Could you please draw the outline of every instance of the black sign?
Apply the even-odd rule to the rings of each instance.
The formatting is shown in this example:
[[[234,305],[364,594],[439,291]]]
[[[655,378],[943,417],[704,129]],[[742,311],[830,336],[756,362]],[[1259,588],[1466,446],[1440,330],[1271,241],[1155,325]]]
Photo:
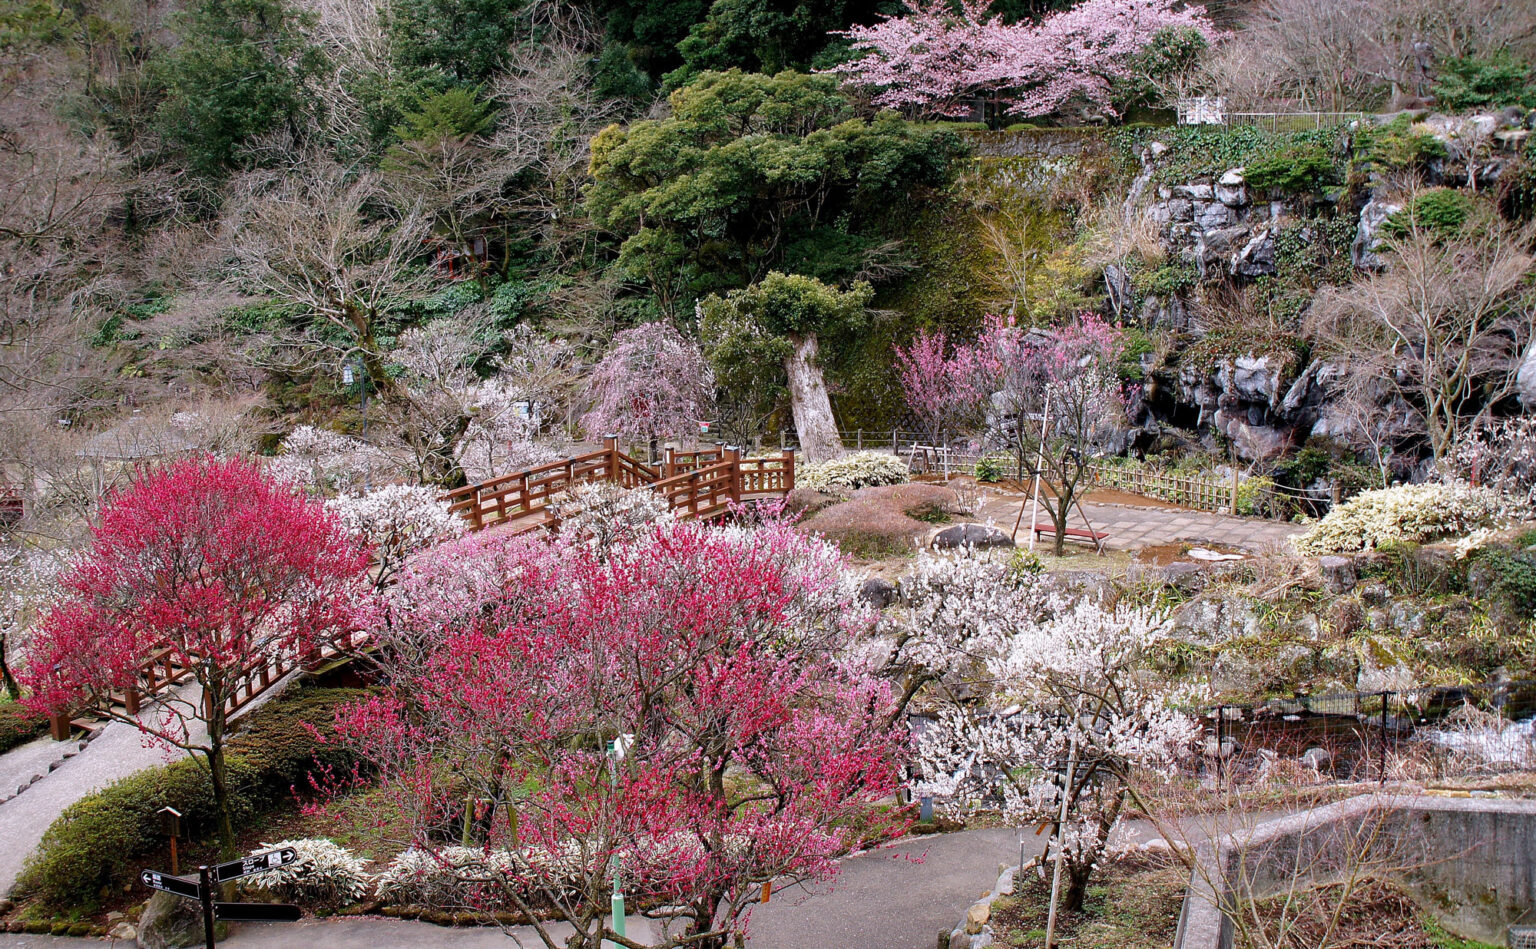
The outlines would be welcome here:
[[[288,904],[242,903],[214,902],[214,912],[217,919],[227,921],[241,921],[258,922],[262,921],[283,922],[297,921],[302,917],[299,906]]]
[[[151,870],[145,870],[141,872],[140,879],[145,886],[192,899],[200,899],[202,894],[199,884],[192,880]]]
[[[298,860],[298,854],[294,848],[284,848],[253,855],[212,867],[215,880],[220,883],[292,864]]]

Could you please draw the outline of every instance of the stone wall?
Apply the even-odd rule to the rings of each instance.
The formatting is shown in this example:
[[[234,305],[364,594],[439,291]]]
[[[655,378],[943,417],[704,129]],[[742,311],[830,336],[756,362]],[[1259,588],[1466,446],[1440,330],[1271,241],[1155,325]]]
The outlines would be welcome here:
[[[1227,914],[1250,900],[1260,900],[1286,892],[1299,874],[1310,883],[1336,882],[1354,866],[1368,865],[1382,870],[1458,936],[1503,945],[1507,926],[1528,921],[1536,906],[1536,801],[1374,794],[1273,820],[1201,845],[1184,902],[1174,949],[1232,949],[1235,928]]]

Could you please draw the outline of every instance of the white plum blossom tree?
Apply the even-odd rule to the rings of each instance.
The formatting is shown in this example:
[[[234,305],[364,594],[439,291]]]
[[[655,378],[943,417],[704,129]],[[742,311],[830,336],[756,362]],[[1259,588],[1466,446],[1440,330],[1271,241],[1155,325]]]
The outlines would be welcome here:
[[[66,552],[58,552],[27,546],[0,551],[0,686],[13,699],[20,697],[20,689],[10,666],[10,655],[24,647],[25,634],[46,604],[59,597],[58,577],[67,562]]]
[[[967,696],[940,687],[938,714],[915,742],[921,778],[913,790],[940,798],[940,806],[955,813],[996,808],[1013,826],[1052,826],[1048,857],[1058,863],[1064,888],[1062,906],[1080,908],[1091,875],[1131,793],[1133,775],[1141,769],[1170,765],[1195,745],[1198,723],[1176,707],[1195,698],[1159,681],[1146,667],[1147,652],[1168,634],[1162,617],[1146,610],[1040,590],[1031,577],[1010,572],[973,554],[923,560],[902,587],[913,607],[902,623],[909,640],[901,648],[936,681],[955,673],[972,686]]]
[[[326,502],[326,507],[338,516],[343,529],[366,540],[375,554],[374,582],[376,589],[383,589],[400,569],[411,554],[462,534],[466,529],[465,521],[449,511],[438,490],[428,487],[392,484],[361,493],[341,495]]]
[[[298,425],[282,441],[279,454],[269,462],[268,470],[278,478],[304,487],[321,495],[360,491],[373,480],[383,480],[395,473],[395,466],[387,454],[375,447],[352,436],[310,425]]]

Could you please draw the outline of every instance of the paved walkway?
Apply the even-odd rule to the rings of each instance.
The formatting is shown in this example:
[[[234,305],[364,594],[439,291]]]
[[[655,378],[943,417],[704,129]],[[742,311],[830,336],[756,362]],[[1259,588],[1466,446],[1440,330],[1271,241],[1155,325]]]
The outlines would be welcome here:
[[[1104,544],[1111,550],[1134,550],[1152,546],[1184,542],[1225,546],[1256,553],[1287,548],[1289,539],[1305,529],[1298,525],[1252,517],[1241,517],[1171,508],[1085,502],[1082,506],[1096,531],[1110,533]],[[1012,530],[1022,502],[1026,506],[1018,543],[1026,543],[1030,519],[1027,499],[1005,496],[989,500],[982,507],[980,519],[989,520],[1006,530]],[[1087,528],[1081,512],[1074,509],[1069,520],[1069,527]]]

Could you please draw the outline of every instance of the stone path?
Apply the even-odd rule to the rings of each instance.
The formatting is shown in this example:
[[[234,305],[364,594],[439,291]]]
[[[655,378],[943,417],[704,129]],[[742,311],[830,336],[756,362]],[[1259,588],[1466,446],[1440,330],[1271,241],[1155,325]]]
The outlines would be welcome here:
[[[144,769],[159,766],[181,756],[182,752],[152,742],[129,722],[105,722],[101,732],[77,754],[64,759],[65,747],[78,747],[79,742],[55,743],[45,738],[0,755],[0,791],[11,794],[41,769],[43,775],[23,792],[0,804],[0,896],[9,895],[26,861],[41,840],[45,831],[65,808],[93,792]],[[240,716],[248,714],[282,691],[287,682],[280,682],[239,711]],[[201,691],[190,683],[177,690],[179,701],[198,702]],[[161,713],[158,703],[145,704],[139,719],[148,722]],[[191,740],[200,741],[205,734],[195,722]],[[49,759],[58,760],[57,766],[48,771]],[[7,945],[0,936],[0,949]]]
[[[1094,529],[1111,535],[1104,541],[1107,548],[1117,550],[1135,550],[1150,546],[1184,542],[1227,546],[1255,553],[1288,548],[1288,539],[1304,530],[1300,525],[1249,517],[1242,517],[1169,508],[1086,502],[1082,505]],[[984,504],[979,517],[1007,530],[1012,529],[1024,499],[1012,495],[992,498]],[[1027,506],[1018,538],[1020,546],[1027,542],[1030,513]],[[1073,509],[1068,526],[1082,528],[1087,527],[1080,512]]]

